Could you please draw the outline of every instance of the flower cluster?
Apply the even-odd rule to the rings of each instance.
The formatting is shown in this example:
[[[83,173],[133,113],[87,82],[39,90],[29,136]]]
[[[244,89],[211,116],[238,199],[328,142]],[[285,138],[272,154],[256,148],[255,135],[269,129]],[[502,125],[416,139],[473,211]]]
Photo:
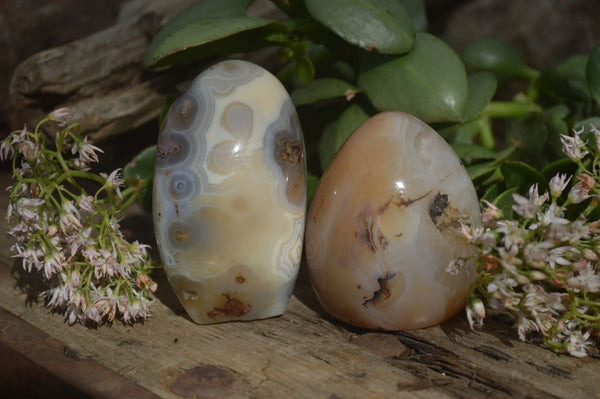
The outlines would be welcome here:
[[[148,308],[156,285],[149,276],[151,269],[146,245],[135,242],[128,242],[120,231],[118,219],[122,211],[134,201],[142,188],[140,184],[128,186],[120,175],[120,168],[109,174],[97,174],[90,172],[90,163],[97,162],[100,149],[81,137],[78,123],[68,124],[71,115],[69,109],[63,108],[50,113],[31,133],[27,128],[12,133],[0,144],[0,159],[12,159],[14,185],[9,188],[9,203],[6,217],[10,234],[16,239],[12,248],[27,271],[38,273],[47,285],[47,290],[42,293],[49,306],[64,314],[70,324],[77,322],[98,324],[120,318],[126,323],[149,316]],[[43,127],[59,126],[52,148],[47,144],[48,136],[43,133]],[[94,194],[89,194],[86,188],[95,184],[98,188]]]
[[[513,218],[502,219],[502,211],[488,202],[483,215],[483,229],[464,226],[463,233],[466,238],[478,248],[476,265],[479,274],[472,287],[466,311],[471,328],[482,325],[487,308],[510,314],[514,320],[520,340],[525,340],[527,333],[539,333],[550,348],[557,352],[565,352],[577,357],[584,357],[591,351],[596,351],[600,329],[600,223],[597,213],[600,190],[600,130],[590,127],[597,142],[590,146],[582,137],[583,130],[573,132],[572,136],[562,135],[563,151],[578,167],[577,182],[572,182],[572,176],[558,174],[549,181],[547,192],[540,194],[538,184],[531,186],[527,197],[514,193]]]

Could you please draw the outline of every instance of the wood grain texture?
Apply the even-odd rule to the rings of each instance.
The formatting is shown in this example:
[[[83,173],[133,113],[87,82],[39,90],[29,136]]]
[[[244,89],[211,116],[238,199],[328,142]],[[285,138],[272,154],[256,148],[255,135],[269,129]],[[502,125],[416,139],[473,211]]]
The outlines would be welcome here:
[[[55,356],[66,356],[83,364],[92,361],[156,395],[166,398],[192,397],[261,398],[492,398],[517,397],[546,398],[592,398],[600,395],[600,361],[593,358],[579,359],[552,353],[535,343],[518,341],[511,322],[501,317],[489,317],[483,330],[472,332],[462,314],[440,326],[408,332],[384,333],[352,328],[327,317],[319,306],[303,266],[287,311],[283,316],[266,320],[208,325],[196,325],[187,317],[170,288],[162,272],[156,273],[159,287],[150,320],[127,327],[117,323],[92,329],[79,325],[68,326],[61,315],[50,312],[37,297],[41,289],[36,279],[25,273],[9,252],[10,240],[2,231],[0,254],[0,307],[47,334],[47,339],[63,343],[64,351],[55,351]],[[112,385],[106,384],[99,395],[96,374],[80,374],[77,389],[89,395],[111,397],[117,395]],[[134,224],[123,221],[130,234],[142,235],[150,216],[139,210],[131,218]],[[0,199],[1,218],[8,202],[4,194]],[[2,186],[9,184],[5,175],[0,178]],[[10,326],[1,326],[5,338]]]
[[[55,108],[67,106],[73,110],[74,118],[80,122],[82,132],[91,134],[94,141],[98,142],[138,127],[157,117],[167,96],[160,88],[175,85],[165,76],[148,74],[141,65],[142,56],[152,38],[167,21],[193,0],[177,0],[168,2],[131,0],[123,4],[122,12],[114,25],[108,28],[66,44],[36,53],[17,66],[13,74],[9,89],[11,101],[16,107],[22,110],[29,121],[36,121]]]

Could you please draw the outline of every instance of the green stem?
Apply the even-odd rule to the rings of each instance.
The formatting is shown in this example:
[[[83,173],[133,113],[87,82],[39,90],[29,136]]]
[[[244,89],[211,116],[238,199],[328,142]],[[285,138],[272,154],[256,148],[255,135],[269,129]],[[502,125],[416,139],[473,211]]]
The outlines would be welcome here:
[[[486,110],[490,118],[518,118],[532,113],[541,112],[542,108],[538,105],[530,102],[512,101],[492,101],[487,106]]]
[[[121,192],[124,198],[129,196],[125,202],[119,206],[118,210],[123,211],[133,204],[137,199],[141,193],[143,189],[149,185],[150,180],[140,180],[137,185],[131,186]]]
[[[482,122],[478,134],[478,139],[481,146],[487,149],[494,150],[496,146],[491,126],[491,122],[489,118],[485,118]]]

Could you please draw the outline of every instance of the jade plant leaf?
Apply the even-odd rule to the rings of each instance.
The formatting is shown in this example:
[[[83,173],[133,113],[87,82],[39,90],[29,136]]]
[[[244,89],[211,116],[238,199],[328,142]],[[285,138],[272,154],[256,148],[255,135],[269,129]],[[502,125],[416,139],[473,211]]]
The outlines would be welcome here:
[[[467,121],[475,118],[482,112],[493,97],[497,88],[497,81],[495,77],[492,73],[485,71],[479,71],[468,76],[468,95],[463,117],[464,120]]]
[[[478,159],[482,160],[489,159],[495,159],[497,155],[495,151],[487,149],[475,144],[462,142],[452,142],[451,146],[458,156],[462,159],[469,164],[474,160]]]
[[[595,128],[600,129],[600,117],[595,116],[584,119],[578,122],[573,126],[573,130],[578,131],[582,129],[584,130],[584,135],[589,133],[592,131],[591,126],[593,125]]]
[[[135,156],[123,169],[123,176],[127,179],[142,180],[144,185],[142,190],[139,195],[138,200],[146,210],[151,210],[152,206],[152,186],[154,171],[156,148],[155,144],[144,149]]]
[[[282,25],[270,20],[244,16],[204,19],[182,26],[168,35],[155,38],[147,50],[143,61],[145,66],[150,69],[155,69],[170,66],[177,63],[182,63],[202,59],[210,56],[240,51],[248,51],[265,46],[269,42],[263,39],[270,33],[279,29],[284,29]]]
[[[505,161],[500,166],[506,185],[510,188],[515,187],[519,189],[519,191],[524,192],[528,191],[530,186],[537,183],[541,194],[549,188],[543,175],[531,166],[523,162],[517,161]]]
[[[477,180],[481,180],[488,177],[494,173],[496,169],[495,162],[491,161],[489,162],[485,162],[472,165],[468,166],[466,169],[470,177],[473,181]]]
[[[577,168],[577,164],[570,159],[566,157],[554,161],[547,165],[542,169],[541,173],[549,180],[554,176],[559,173],[573,175]]]
[[[208,20],[217,18],[241,17],[246,16],[246,8],[255,0],[233,0],[226,2],[219,0],[207,0],[193,4],[178,14],[161,29],[151,42],[146,51],[143,62],[146,66],[150,63],[154,56],[158,47],[162,42],[176,31],[189,24],[204,20]]]
[[[300,106],[314,103],[323,100],[339,97],[345,97],[350,100],[359,90],[349,83],[342,80],[330,78],[324,78],[313,81],[304,87],[298,89],[291,93],[292,100],[295,106]]]
[[[337,119],[326,126],[320,139],[318,146],[318,152],[321,168],[323,172],[337,151],[345,141],[353,132],[357,128],[371,116],[366,111],[356,104],[352,104],[345,110],[341,114]]]
[[[467,66],[476,70],[487,70],[493,73],[499,78],[520,78],[533,79],[539,73],[527,65],[513,46],[501,40],[489,38],[484,38],[471,43],[465,47],[462,56],[464,61]]]
[[[584,101],[590,101],[590,92],[588,89],[588,85],[586,81],[586,67],[589,61],[589,55],[585,54],[581,54],[579,55],[573,56],[568,59],[559,65],[556,69],[566,82],[564,83],[569,91],[569,97],[572,98]]]
[[[366,94],[375,107],[380,111],[402,111],[416,116],[426,122],[451,122],[461,120],[467,97],[467,78],[463,63],[455,52],[441,40],[427,33],[417,32],[414,50],[407,54],[394,57],[370,54],[365,57],[358,79],[358,85]]]
[[[428,31],[428,23],[426,15],[426,8],[425,4],[423,0],[401,0],[404,7],[413,20],[414,27],[416,31]]]
[[[381,53],[392,54],[398,54],[410,51],[414,44],[414,31],[413,22],[400,0],[305,0],[306,6],[311,15],[319,22],[346,41],[369,51],[373,50]]]
[[[514,202],[513,194],[517,193],[517,188],[513,187],[503,192],[495,198],[492,203],[502,211],[502,217],[508,219],[512,219],[513,209],[512,211],[512,206]]]
[[[586,79],[590,92],[597,104],[600,104],[600,43],[592,51],[589,57],[586,68]]]

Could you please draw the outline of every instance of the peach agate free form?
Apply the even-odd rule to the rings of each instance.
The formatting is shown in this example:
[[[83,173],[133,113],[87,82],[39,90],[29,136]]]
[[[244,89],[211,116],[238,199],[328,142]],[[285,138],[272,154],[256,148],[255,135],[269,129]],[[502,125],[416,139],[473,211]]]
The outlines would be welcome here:
[[[403,330],[421,328],[440,323],[455,315],[465,305],[468,289],[475,276],[474,265],[469,264],[455,276],[446,271],[451,260],[471,255],[474,250],[460,233],[461,224],[480,225],[479,203],[474,187],[459,158],[441,136],[417,118],[400,112],[386,112],[372,117],[357,129],[341,147],[323,175],[308,212],[305,244],[310,277],[320,303],[327,312],[339,319],[356,326],[389,330]]]
[[[231,60],[219,63],[200,74],[193,82],[189,90],[176,99],[166,117],[158,139],[154,184],[153,216],[158,246],[167,276],[178,298],[193,321],[203,323],[266,318],[282,314],[288,302],[296,278],[301,257],[306,205],[306,175],[303,137],[295,109],[285,89],[273,75],[257,65],[245,61]]]

